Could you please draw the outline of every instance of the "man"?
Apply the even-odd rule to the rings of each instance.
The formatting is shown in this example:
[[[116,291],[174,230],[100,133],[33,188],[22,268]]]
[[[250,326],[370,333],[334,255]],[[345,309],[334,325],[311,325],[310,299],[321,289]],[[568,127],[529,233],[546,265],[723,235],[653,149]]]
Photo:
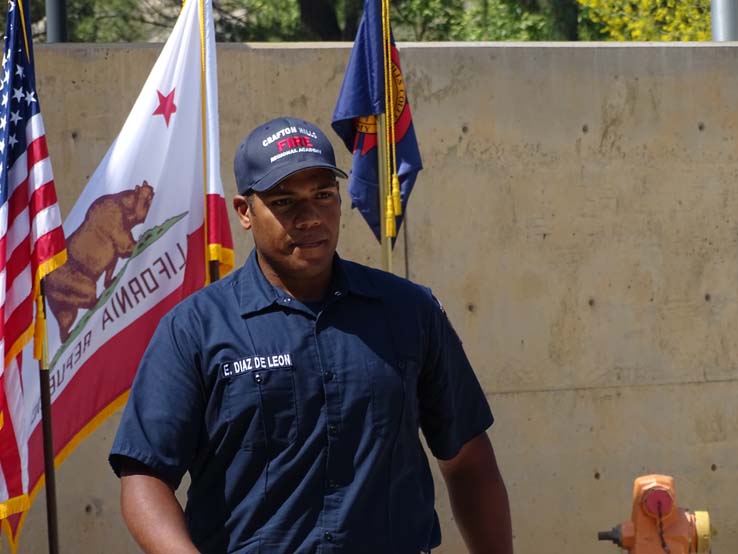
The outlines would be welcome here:
[[[242,226],[253,233],[255,248],[243,268],[186,299],[162,319],[142,360],[109,460],[121,480],[122,515],[135,539],[147,554],[224,553],[253,554],[371,553],[418,554],[441,544],[431,473],[419,437],[420,426],[445,478],[456,520],[471,553],[511,554],[512,544],[507,494],[485,431],[492,423],[491,413],[457,336],[429,290],[392,275],[342,260],[335,254],[340,224],[340,199],[337,177],[347,177],[337,166],[329,140],[318,127],[300,119],[278,118],[255,129],[240,146],[235,156],[236,194],[233,204]],[[192,475],[186,510],[182,511],[173,493],[186,471]]]

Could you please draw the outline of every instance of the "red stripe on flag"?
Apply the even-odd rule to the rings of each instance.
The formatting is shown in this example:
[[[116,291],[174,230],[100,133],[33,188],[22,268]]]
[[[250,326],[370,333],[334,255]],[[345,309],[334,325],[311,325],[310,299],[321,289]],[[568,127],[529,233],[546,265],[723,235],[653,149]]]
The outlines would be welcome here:
[[[14,280],[18,277],[24,269],[28,267],[31,259],[30,237],[26,236],[16,248],[7,260],[6,271],[6,290],[11,288]]]
[[[12,313],[6,316],[5,329],[5,352],[7,354],[15,343],[33,322],[33,299],[29,294],[16,308]]]
[[[28,206],[28,180],[27,178],[17,186],[8,200],[8,230],[10,231],[13,224],[16,219]]]
[[[215,194],[207,194],[207,201],[208,240],[208,244],[218,244],[227,249],[233,249],[233,241],[231,236],[225,199],[221,195]]]
[[[32,194],[29,203],[30,218],[32,219],[41,211],[57,203],[57,197],[55,191],[54,181],[51,180],[35,190]]]
[[[161,318],[182,299],[182,289],[179,288],[100,347],[78,371],[59,397],[54,400],[52,410],[52,419],[54,423],[54,451],[55,455],[72,440],[75,435],[109,404],[130,388],[140,360],[152,334]],[[74,359],[74,351],[60,360],[59,367],[51,371],[52,387],[64,384],[65,370],[64,362]]]
[[[0,395],[2,395],[0,402],[0,409],[4,410],[3,426],[0,430],[0,463],[5,479],[9,494],[9,499],[23,494],[21,462],[17,439],[13,422],[8,409],[7,400],[5,394],[5,377],[0,375]]]
[[[61,252],[66,248],[65,243],[64,231],[62,227],[58,227],[38,238],[35,244],[32,256],[33,270],[34,276],[39,265],[52,258]]]
[[[27,148],[27,166],[29,170],[38,162],[49,157],[45,134],[41,135],[30,143]]]
[[[8,229],[18,215],[29,206],[29,180],[27,174],[25,178],[14,190],[8,201]],[[27,150],[27,166],[29,173],[35,164],[48,158],[48,152],[45,137],[44,135],[31,143]],[[52,195],[47,190],[35,204],[40,206],[42,202],[45,203],[44,208],[56,203],[56,195],[54,190]],[[44,183],[41,189],[46,188],[50,184],[51,190],[55,189],[53,179],[47,183]],[[33,211],[33,205],[31,205],[31,218],[38,212],[40,208]],[[54,198],[50,203],[47,198]],[[34,194],[38,193],[40,189],[37,189]]]
[[[4,270],[6,266],[6,255],[5,257],[7,240],[6,235],[3,235],[0,239],[0,271]]]

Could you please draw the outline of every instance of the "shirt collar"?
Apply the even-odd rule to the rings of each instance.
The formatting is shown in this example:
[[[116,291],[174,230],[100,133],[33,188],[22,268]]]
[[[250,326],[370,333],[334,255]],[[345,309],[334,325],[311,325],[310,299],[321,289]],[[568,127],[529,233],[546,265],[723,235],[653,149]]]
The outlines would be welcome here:
[[[244,315],[251,313],[260,311],[276,303],[280,300],[279,290],[267,281],[258,263],[256,249],[252,249],[251,253],[240,270],[235,285],[236,294],[241,313]]]
[[[371,298],[381,298],[381,293],[369,278],[369,273],[366,268],[355,263],[343,260],[336,254],[334,258],[334,272],[332,290],[338,290],[360,296]]]
[[[289,301],[289,296],[286,292],[270,283],[263,274],[258,262],[256,250],[253,249],[240,271],[235,283],[236,294],[241,313],[245,315],[263,310],[275,304],[285,305]],[[333,273],[332,282],[329,288],[329,294],[339,294],[347,293],[370,298],[378,298],[382,295],[368,278],[366,271],[362,271],[362,267],[356,264],[342,260],[336,252],[333,262]]]

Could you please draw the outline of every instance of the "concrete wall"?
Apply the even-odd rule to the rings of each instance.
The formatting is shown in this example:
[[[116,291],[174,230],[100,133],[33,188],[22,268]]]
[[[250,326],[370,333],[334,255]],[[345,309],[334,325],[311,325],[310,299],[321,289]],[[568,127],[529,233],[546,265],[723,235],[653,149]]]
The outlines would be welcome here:
[[[738,552],[738,334],[738,47],[723,45],[424,45],[402,47],[403,64],[425,166],[411,200],[406,239],[401,241],[394,261],[402,274],[407,256],[410,277],[431,286],[443,301],[488,394],[498,421],[490,432],[510,494],[517,554],[602,554],[618,552],[613,545],[596,542],[596,531],[608,529],[629,515],[632,480],[641,473],[662,472],[676,476],[679,504],[711,511],[715,532],[713,553]],[[114,138],[158,53],[158,47],[65,47],[37,48],[39,88],[62,205],[65,213]],[[233,190],[231,162],[235,146],[249,129],[271,116],[296,113],[328,127],[350,48],[343,45],[223,46],[219,49],[222,168],[227,194]],[[116,414],[63,464],[58,473],[62,551],[115,554],[137,551],[120,522],[116,482],[104,461],[120,416]],[[378,248],[358,215],[346,203],[340,251],[347,257],[378,265]],[[20,552],[45,553],[44,501],[39,496],[27,519]],[[440,482],[437,495],[446,538],[440,553],[464,552]],[[238,260],[243,260],[251,244],[233,224]],[[347,168],[350,158],[342,151],[339,159]]]

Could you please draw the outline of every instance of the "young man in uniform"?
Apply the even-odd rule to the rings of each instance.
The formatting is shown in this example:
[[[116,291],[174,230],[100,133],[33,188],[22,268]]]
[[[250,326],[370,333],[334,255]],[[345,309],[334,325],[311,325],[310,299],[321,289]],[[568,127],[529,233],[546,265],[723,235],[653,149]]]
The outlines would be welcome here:
[[[418,434],[421,429],[445,479],[455,518],[470,552],[481,554],[512,554],[512,539],[507,495],[486,430],[493,422],[491,411],[454,331],[431,291],[390,274],[345,261],[336,254],[341,208],[337,177],[347,177],[336,165],[331,143],[320,129],[302,119],[278,118],[254,130],[239,147],[234,161],[238,193],[233,200],[241,225],[253,234],[255,248],[243,267],[185,300],[162,319],[142,360],[109,459],[120,479],[123,516],[135,540],[148,554],[340,554],[418,554],[439,546],[441,538],[430,468]],[[186,510],[182,511],[173,494],[185,472],[192,475]]]

